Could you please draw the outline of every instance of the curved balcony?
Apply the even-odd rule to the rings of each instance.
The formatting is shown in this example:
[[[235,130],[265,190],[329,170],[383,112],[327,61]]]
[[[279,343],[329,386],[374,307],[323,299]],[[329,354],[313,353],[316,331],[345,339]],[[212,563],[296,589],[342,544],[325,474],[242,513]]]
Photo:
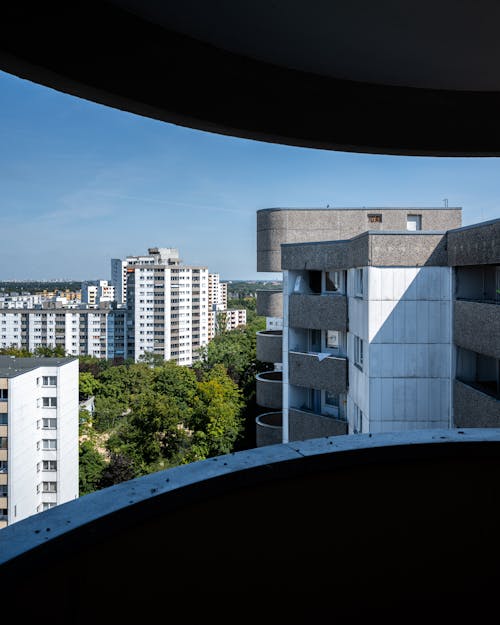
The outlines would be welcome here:
[[[282,371],[270,371],[257,374],[256,377],[256,403],[261,406],[278,410],[281,410],[282,406]]]
[[[336,394],[345,393],[347,389],[347,359],[343,357],[328,356],[322,359],[323,354],[298,352],[289,352],[289,380],[291,384],[306,388],[329,391]]]
[[[291,293],[289,300],[289,327],[312,329],[327,329],[341,331],[346,331],[347,327],[347,298],[345,295],[325,294],[309,294]]]
[[[281,318],[283,315],[283,292],[280,290],[257,290],[256,309],[257,314],[261,316]]]
[[[282,412],[270,412],[259,415],[256,419],[256,446],[261,447],[267,445],[278,444],[282,442]]]
[[[278,363],[282,362],[282,331],[280,330],[272,331],[274,330],[269,330],[265,331],[261,331],[256,333],[256,356],[258,361],[269,363]]]
[[[274,622],[298,625],[331,621],[333,607],[336,621],[350,623],[489,622],[488,613],[497,607],[500,508],[495,496],[500,478],[500,432],[496,430],[466,429],[331,437],[246,450],[161,471],[90,494],[6,527],[0,531],[0,578],[4,595],[3,618],[12,618],[17,614],[36,623],[41,603],[27,598],[39,596],[41,574],[58,591],[62,604],[51,612],[51,623],[85,625],[96,621],[116,625],[133,622],[156,622],[162,609],[175,624],[214,622],[224,625],[234,623],[236,614],[243,623]],[[87,600],[89,588],[103,589],[103,599]],[[168,563],[158,576],[158,562]],[[332,564],[325,576],[324,562]]]

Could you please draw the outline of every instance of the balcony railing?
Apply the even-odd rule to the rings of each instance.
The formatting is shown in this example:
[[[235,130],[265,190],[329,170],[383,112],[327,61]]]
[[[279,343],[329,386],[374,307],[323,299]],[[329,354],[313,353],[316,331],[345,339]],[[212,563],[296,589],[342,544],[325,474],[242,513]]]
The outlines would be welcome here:
[[[259,415],[256,419],[256,443],[257,447],[273,444],[278,444],[282,442],[282,414],[281,410],[276,412],[270,412]]]
[[[280,330],[274,331],[269,330],[257,332],[256,339],[256,352],[257,360],[269,363],[277,363],[282,362],[282,331]]]
[[[258,405],[279,410],[282,408],[282,371],[271,371],[257,374],[256,379],[256,400]]]
[[[347,359],[343,357],[309,352],[308,353],[292,351],[289,354],[289,380],[291,384],[302,387],[320,390],[325,390],[337,394],[346,392],[347,388]]]
[[[346,331],[347,327],[347,298],[345,295],[331,294],[310,294],[292,293],[289,299],[289,327],[312,329],[326,329],[340,331]]]

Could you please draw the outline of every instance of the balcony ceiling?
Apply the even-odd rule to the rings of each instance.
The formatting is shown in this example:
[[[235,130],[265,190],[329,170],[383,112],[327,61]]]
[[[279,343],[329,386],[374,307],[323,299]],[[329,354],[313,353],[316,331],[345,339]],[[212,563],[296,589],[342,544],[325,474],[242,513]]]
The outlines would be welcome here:
[[[432,1],[354,0],[345,1],[317,0],[254,0],[250,2],[185,0],[181,3],[152,0],[91,0],[64,2],[57,0],[47,4],[28,1],[5,8],[1,24],[0,69],[80,97],[139,114],[194,128],[277,143],[359,152],[445,156],[496,156],[500,154],[500,40],[497,33],[500,16],[500,4],[493,0]]]

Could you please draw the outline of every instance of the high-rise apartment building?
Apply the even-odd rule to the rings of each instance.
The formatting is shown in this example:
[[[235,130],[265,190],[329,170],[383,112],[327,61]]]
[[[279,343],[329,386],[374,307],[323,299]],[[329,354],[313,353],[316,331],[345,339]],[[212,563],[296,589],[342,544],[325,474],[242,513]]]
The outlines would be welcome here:
[[[216,335],[218,331],[229,331],[246,324],[246,309],[227,309],[227,303],[228,299],[227,294],[227,283],[220,281],[220,277],[218,273],[210,273],[208,277],[208,339],[211,340]]]
[[[115,288],[113,285],[109,284],[107,280],[97,280],[95,281],[87,281],[82,283],[81,290],[81,302],[88,305],[97,306],[102,303],[115,301]]]
[[[127,283],[126,287],[128,354],[137,361],[147,353],[161,356],[166,360],[172,360],[182,365],[189,365],[198,359],[198,350],[208,342],[208,268],[204,267],[183,265],[176,248],[149,248],[147,256],[127,257]]]
[[[283,317],[283,331],[265,331],[257,335],[257,358],[274,364],[274,370],[257,376],[257,403],[272,410],[257,419],[257,444],[349,433],[398,431],[438,427],[500,425],[500,385],[499,374],[500,342],[500,280],[500,220],[460,228],[460,209],[380,209],[265,210],[258,213],[258,267],[266,271],[283,271],[283,293],[258,292],[257,312],[273,318]]]
[[[78,497],[79,479],[78,460],[78,360],[70,358],[16,358],[8,356],[0,356],[0,527],[14,523],[34,514]]]

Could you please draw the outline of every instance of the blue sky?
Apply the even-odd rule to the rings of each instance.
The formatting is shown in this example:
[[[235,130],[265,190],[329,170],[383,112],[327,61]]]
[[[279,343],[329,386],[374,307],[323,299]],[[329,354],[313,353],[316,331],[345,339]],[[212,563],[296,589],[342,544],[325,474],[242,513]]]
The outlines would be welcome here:
[[[217,135],[156,121],[82,100],[0,72],[0,234],[0,279],[109,279],[110,258],[145,253],[149,246],[177,247],[185,263],[206,265],[224,279],[267,279],[276,275],[256,273],[256,210],[270,207],[443,206],[446,197],[450,206],[462,206],[464,225],[500,217],[500,158],[442,158],[368,155],[290,147]]]

